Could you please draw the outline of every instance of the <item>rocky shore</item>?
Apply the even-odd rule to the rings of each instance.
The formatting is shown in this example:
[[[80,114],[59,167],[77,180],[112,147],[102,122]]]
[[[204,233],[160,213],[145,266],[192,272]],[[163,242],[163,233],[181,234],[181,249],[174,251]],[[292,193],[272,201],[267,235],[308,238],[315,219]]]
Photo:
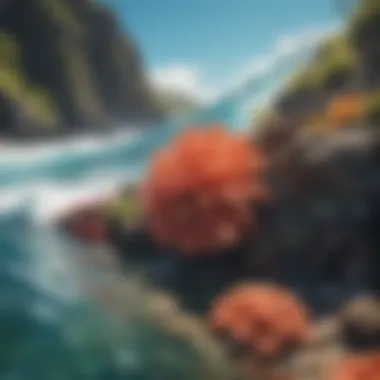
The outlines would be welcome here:
[[[191,293],[206,299],[196,301],[203,310],[207,308],[213,294],[234,281],[248,277],[261,278],[273,278],[296,288],[302,287],[321,309],[331,309],[340,302],[340,297],[367,289],[369,279],[376,280],[378,273],[369,263],[371,259],[368,244],[377,244],[375,235],[367,236],[377,211],[374,207],[378,198],[380,171],[375,155],[379,142],[376,131],[354,131],[350,133],[344,132],[344,136],[336,136],[336,141],[330,138],[313,145],[310,150],[310,141],[304,140],[293,145],[272,168],[272,173],[278,193],[274,204],[261,210],[262,233],[252,241],[243,241],[240,246],[216,259],[181,260],[166,250],[159,247],[146,230],[144,220],[138,208],[137,190],[130,187],[114,199],[98,205],[76,210],[62,221],[64,227],[75,234],[79,238],[109,243],[115,247],[122,259],[141,268],[147,267],[154,279],[156,265],[158,282],[163,281],[160,285],[176,290],[191,302]],[[340,287],[347,287],[336,299],[333,293]],[[159,273],[166,266],[168,272],[163,276]],[[191,284],[194,278],[198,279],[197,284]],[[301,267],[304,279],[299,273]],[[211,290],[213,281],[216,288]]]
[[[379,56],[372,35],[379,36],[378,19],[380,11],[376,2],[365,1],[354,17],[349,34],[356,64],[348,71],[346,50],[337,61],[325,58],[336,49],[329,44],[317,54],[314,62],[323,63],[309,75],[320,74],[317,82],[310,82],[305,73],[290,86],[272,106],[270,117],[260,123],[256,121],[251,143],[252,151],[260,150],[269,162],[263,180],[271,190],[269,202],[252,201],[244,211],[255,216],[255,224],[238,242],[205,254],[187,255],[187,245],[163,244],[172,237],[166,230],[153,233],[149,218],[168,221],[161,213],[173,211],[157,200],[148,213],[142,209],[140,184],[125,189],[112,199],[75,210],[59,222],[61,229],[85,245],[89,243],[112,248],[118,269],[140,273],[155,289],[172,294],[185,311],[196,315],[225,349],[229,358],[245,379],[258,377],[267,380],[314,380],[360,379],[360,368],[366,368],[365,380],[379,375],[380,323],[379,299],[380,291],[379,219],[380,211],[380,144],[378,112],[374,94],[378,90],[373,79],[378,73],[373,67]],[[220,222],[226,210],[216,210],[217,218],[209,214],[193,199],[198,197],[204,207],[203,189],[198,189],[195,175],[191,196],[179,203],[181,174],[174,168],[170,173],[179,177],[171,178],[164,170],[155,172],[150,184],[166,185],[173,207],[195,205],[201,217]],[[203,173],[197,157],[201,135],[195,149],[191,144],[191,137],[184,135],[179,140],[185,156],[195,169]],[[225,178],[217,171],[208,172],[213,184],[215,172],[232,185],[238,177],[227,164]],[[227,300],[218,317],[210,323],[210,314],[225,294]],[[233,200],[231,208],[244,204],[246,192],[242,191]],[[371,81],[355,81],[355,92],[349,83],[360,74],[371,75]],[[176,150],[172,147],[161,155],[161,163]],[[218,140],[213,138],[213,144],[208,153],[210,161]],[[289,295],[289,301],[281,312],[276,309]],[[315,100],[321,90],[325,94],[320,103]],[[168,230],[184,232],[173,224]],[[290,332],[296,334],[284,346]],[[231,148],[237,142],[231,136]],[[214,132],[214,138],[225,135]],[[317,87],[304,89],[311,83]],[[281,349],[273,355],[273,347]],[[329,366],[337,366],[330,374]],[[162,168],[154,161],[151,166]],[[243,150],[246,142],[239,141]],[[295,318],[284,318],[287,313]],[[242,166],[246,156],[241,155]],[[226,139],[224,147],[229,149]],[[252,182],[249,177],[245,184]]]
[[[114,198],[73,212],[61,221],[61,227],[88,248],[86,267],[95,265],[102,272],[110,265],[123,275],[123,271],[147,278],[150,286],[172,296],[182,308],[199,319],[194,326],[201,326],[216,297],[234,284],[248,281],[280,284],[296,293],[309,307],[313,321],[309,343],[288,356],[267,361],[257,358],[247,366],[244,350],[232,356],[234,365],[266,380],[295,379],[324,380],[328,369],[348,357],[378,350],[380,346],[379,280],[378,251],[380,170],[379,159],[379,136],[375,129],[344,131],[334,137],[320,139],[317,143],[303,138],[288,147],[272,167],[272,177],[278,192],[275,196],[275,202],[260,211],[261,231],[254,239],[246,239],[238,246],[214,258],[187,259],[160,246],[147,230],[145,221],[137,202],[138,188],[129,187]],[[96,297],[103,297],[108,306],[109,299],[102,286]]]

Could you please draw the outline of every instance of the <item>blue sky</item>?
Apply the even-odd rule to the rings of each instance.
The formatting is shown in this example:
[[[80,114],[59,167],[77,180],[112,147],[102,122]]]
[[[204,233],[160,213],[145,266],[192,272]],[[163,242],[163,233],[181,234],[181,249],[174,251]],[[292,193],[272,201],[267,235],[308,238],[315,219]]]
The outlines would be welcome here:
[[[116,8],[124,24],[130,31],[142,52],[145,65],[157,81],[163,85],[172,83],[174,88],[177,75],[177,87],[185,86],[187,81],[191,91],[197,91],[196,86],[207,86],[216,90],[232,77],[254,63],[256,57],[262,57],[279,47],[283,38],[299,38],[308,30],[323,30],[337,22],[341,16],[336,8],[340,0],[106,0]]]

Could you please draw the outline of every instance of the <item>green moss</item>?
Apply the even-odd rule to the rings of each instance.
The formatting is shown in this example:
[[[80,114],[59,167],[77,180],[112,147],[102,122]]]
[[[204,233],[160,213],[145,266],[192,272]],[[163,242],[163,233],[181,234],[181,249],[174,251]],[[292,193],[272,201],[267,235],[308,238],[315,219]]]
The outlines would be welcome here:
[[[26,111],[33,116],[41,127],[53,127],[57,126],[59,121],[58,114],[53,101],[47,92],[41,88],[29,86],[20,75],[20,72],[10,70],[0,69],[0,88],[10,99],[14,99],[23,106]]]
[[[14,99],[24,107],[27,113],[31,114],[40,125],[50,127],[59,125],[59,116],[54,103],[46,90],[37,86],[33,86],[26,80],[20,60],[20,54],[18,44],[14,37],[6,33],[0,33],[0,88],[3,93],[7,95],[10,99]]]
[[[344,34],[334,34],[324,41],[321,45],[315,57],[305,68],[301,70],[291,78],[285,88],[286,92],[289,93],[304,91],[317,91],[325,87],[337,76],[348,74],[352,72],[355,68],[355,55],[352,47],[346,35]]]
[[[378,0],[360,0],[356,2],[358,3],[357,4],[352,15],[352,20],[364,19],[371,14],[376,13],[380,11],[380,4]]]
[[[355,54],[349,40],[345,34],[339,34],[333,36],[326,41],[319,59],[320,70],[319,77],[321,84],[325,89],[336,77],[347,76],[355,70]]]
[[[52,20],[66,30],[68,30],[73,33],[79,35],[84,34],[85,30],[82,24],[79,22],[71,8],[68,5],[66,1],[58,0],[40,0],[42,5],[46,12],[51,16]]]
[[[353,14],[349,24],[349,28],[348,28],[351,41],[353,42],[355,46],[359,45],[368,38],[368,36],[380,36],[380,2],[377,0],[363,0],[358,3],[357,8]]]
[[[288,94],[297,93],[303,91],[310,91],[317,90],[319,86],[319,81],[318,79],[320,75],[320,68],[317,66],[312,64],[307,68],[292,76],[289,81],[285,86],[285,92]]]
[[[308,63],[306,67],[300,68],[296,73],[291,76],[288,82],[285,86],[285,92],[289,94],[293,93],[297,93],[303,91],[317,91],[320,87],[320,80],[323,67],[322,61],[319,59],[315,59]]]
[[[380,125],[380,90],[378,90],[374,92],[367,95],[365,101],[365,117],[368,122],[372,124],[379,125]]]
[[[335,34],[327,39],[324,43],[318,59],[322,62],[327,64],[332,63],[338,63],[342,65],[350,66],[350,67],[354,64],[355,58],[353,50],[349,40],[346,34]]]
[[[19,55],[19,51],[17,42],[13,36],[4,32],[0,32],[0,67],[13,67],[18,64]]]
[[[123,195],[116,198],[107,203],[103,210],[103,212],[106,218],[111,221],[120,223],[127,222],[135,223],[140,221],[142,217],[141,211],[137,197],[137,193],[133,195]]]

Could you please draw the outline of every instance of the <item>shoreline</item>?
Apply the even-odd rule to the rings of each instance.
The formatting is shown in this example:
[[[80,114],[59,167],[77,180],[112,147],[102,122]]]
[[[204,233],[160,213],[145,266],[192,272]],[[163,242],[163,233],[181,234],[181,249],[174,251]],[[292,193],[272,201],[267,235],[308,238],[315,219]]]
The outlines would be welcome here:
[[[338,242],[329,249],[328,234],[331,221],[327,221],[325,231],[315,231],[308,221],[306,226],[312,239],[318,238],[314,247],[300,243],[298,255],[293,253],[286,265],[286,258],[288,254],[287,242],[281,240],[282,229],[276,232],[279,217],[289,217],[294,201],[300,208],[305,206],[310,218],[320,218],[312,213],[318,209],[309,209],[314,196],[318,202],[320,195],[314,186],[324,183],[327,189],[338,191],[345,184],[335,183],[335,170],[351,164],[339,161],[347,152],[351,152],[354,160],[362,161],[364,156],[379,144],[378,131],[354,130],[348,136],[344,130],[331,140],[325,138],[326,146],[317,146],[311,142],[301,141],[296,146],[288,145],[282,148],[298,149],[303,144],[304,151],[295,162],[289,162],[292,173],[283,167],[284,159],[279,160],[274,169],[278,171],[275,175],[278,182],[290,188],[278,196],[278,203],[270,212],[271,216],[269,222],[269,231],[273,228],[277,239],[267,239],[265,234],[260,234],[256,242],[244,242],[230,252],[211,260],[203,259],[188,262],[179,258],[180,268],[176,268],[177,273],[172,273],[173,278],[164,281],[175,282],[170,286],[185,294],[184,298],[191,297],[187,286],[194,286],[190,278],[201,278],[206,275],[211,281],[234,282],[238,278],[273,278],[294,288],[300,287],[307,298],[313,299],[313,292],[316,292],[313,306],[323,309],[337,303],[335,299],[322,301],[329,291],[338,292],[334,297],[342,297],[346,299],[348,294],[355,295],[370,289],[359,285],[367,279],[365,274],[357,274],[352,285],[348,290],[345,275],[349,276],[350,256],[340,257],[342,248],[352,237],[356,243],[360,241],[360,230],[367,225],[354,216],[350,216],[357,225],[354,230],[355,234],[351,236],[352,231],[344,226],[346,221],[340,219],[336,222],[338,229],[343,228],[342,243]],[[88,211],[90,215],[90,224],[96,222],[107,226],[113,233],[101,243],[112,246],[123,259],[130,260],[143,268],[161,260],[164,264],[176,255],[153,243],[143,225],[128,225],[128,216],[115,224],[106,221],[96,210],[105,206],[111,201],[105,197],[95,202],[95,209],[88,203],[80,208],[72,207],[65,217],[59,218],[61,224],[74,224],[76,216],[80,219]],[[312,256],[315,250],[325,251],[332,250],[331,256],[322,256],[317,260],[315,278],[302,285],[302,279],[295,278],[291,267],[293,262],[302,267],[306,265],[303,255]],[[140,181],[135,182],[113,194],[115,198],[127,191],[133,195]],[[341,207],[356,208],[357,199],[350,205],[342,205],[332,197],[330,207]],[[265,263],[260,264],[260,258],[269,245],[274,251],[274,255],[265,257]],[[281,202],[289,203],[290,211],[286,208],[282,210]],[[335,274],[337,264],[343,273]],[[320,284],[326,282],[326,286],[318,291]],[[364,194],[364,199],[359,198],[359,203],[368,200]],[[200,290],[193,289],[190,293],[198,294]],[[76,236],[86,244],[86,238]],[[365,165],[372,167],[371,159]],[[298,164],[304,165],[299,172]],[[286,193],[289,189],[294,198]],[[72,235],[75,239],[75,230],[71,230]],[[70,234],[70,229],[63,228]],[[345,138],[340,140],[343,132]],[[357,253],[353,253],[354,261]],[[314,158],[312,153],[318,153]],[[334,264],[334,259],[340,262]],[[308,178],[304,181],[305,173]]]

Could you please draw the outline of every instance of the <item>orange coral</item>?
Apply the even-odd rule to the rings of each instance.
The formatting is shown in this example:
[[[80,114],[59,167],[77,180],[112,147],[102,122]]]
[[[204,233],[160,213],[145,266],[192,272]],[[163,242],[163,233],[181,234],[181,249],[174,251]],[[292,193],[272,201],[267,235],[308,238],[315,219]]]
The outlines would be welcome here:
[[[264,200],[268,195],[259,178],[266,163],[259,149],[254,148],[248,138],[230,133],[220,126],[210,126],[203,129],[186,130],[167,148],[160,150],[153,159],[147,179],[143,187],[143,206],[147,215],[150,229],[159,242],[177,248],[183,253],[193,255],[200,252],[213,252],[234,245],[245,231],[249,230],[254,221],[250,209],[252,201]]]
[[[210,325],[212,330],[217,333],[222,333],[235,343],[247,347],[264,356],[269,356],[281,353],[283,349],[304,343],[308,337],[309,317],[305,305],[290,292],[279,286],[266,284],[248,284],[235,287],[225,293],[215,302],[210,314]]]
[[[351,94],[342,95],[333,99],[327,107],[326,112],[327,119],[329,123],[335,125],[339,126],[343,126],[357,120],[362,116],[363,112],[363,100],[361,94],[349,93]]]
[[[325,379],[328,380],[380,380],[380,351],[378,351],[374,353],[352,356],[344,359],[331,369],[329,370]]]

